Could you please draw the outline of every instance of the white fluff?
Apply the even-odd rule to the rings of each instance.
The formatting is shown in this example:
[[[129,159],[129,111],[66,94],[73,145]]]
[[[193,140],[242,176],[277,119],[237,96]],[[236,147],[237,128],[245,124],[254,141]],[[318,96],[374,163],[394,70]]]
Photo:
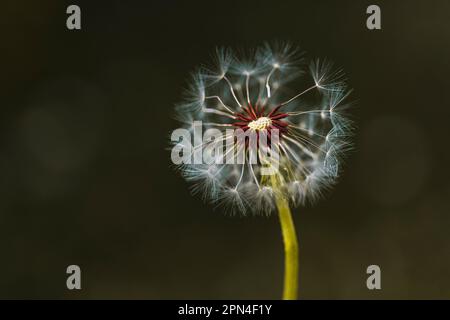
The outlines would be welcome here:
[[[205,123],[205,129],[213,127],[224,131],[236,122],[234,116],[249,104],[264,106],[266,114],[281,104],[280,110],[288,115],[282,120],[288,123],[287,132],[281,135],[278,147],[280,152],[279,171],[282,192],[288,197],[292,205],[301,205],[317,199],[323,191],[334,184],[338,174],[343,153],[350,148],[349,138],[352,130],[351,123],[343,113],[347,105],[342,104],[349,94],[341,69],[335,70],[329,61],[316,59],[308,65],[299,50],[290,44],[263,45],[241,59],[235,56],[227,49],[218,49],[214,65],[202,68],[194,74],[186,92],[184,101],[176,106],[177,117],[185,128],[191,128],[193,121],[200,120]],[[201,194],[204,199],[218,205],[224,205],[228,211],[244,213],[248,212],[268,214],[275,209],[274,191],[269,180],[261,175],[261,163],[252,165],[248,164],[186,164],[178,166],[184,177],[193,184],[193,191]],[[252,129],[258,128],[259,121],[254,123]]]

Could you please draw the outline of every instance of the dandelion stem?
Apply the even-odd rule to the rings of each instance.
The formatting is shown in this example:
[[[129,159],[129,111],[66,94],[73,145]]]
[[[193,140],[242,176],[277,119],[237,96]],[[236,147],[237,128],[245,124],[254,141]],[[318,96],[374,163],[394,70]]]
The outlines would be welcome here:
[[[285,260],[284,283],[283,296],[283,300],[296,300],[298,293],[298,271],[299,267],[298,258],[298,244],[296,232],[289,204],[285,196],[280,192],[276,192],[276,201],[280,222],[284,244]],[[272,175],[272,185],[279,185],[278,179]]]
[[[288,203],[284,197],[277,199],[277,204],[280,222],[282,231],[285,254],[285,268],[284,281],[283,300],[293,300],[297,299],[298,289],[298,243],[294,224],[292,218],[291,212]]]

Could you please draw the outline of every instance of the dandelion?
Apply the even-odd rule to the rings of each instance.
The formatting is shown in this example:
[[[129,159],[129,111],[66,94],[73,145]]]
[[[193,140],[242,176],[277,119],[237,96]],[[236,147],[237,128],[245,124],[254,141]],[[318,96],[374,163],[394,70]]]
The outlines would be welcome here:
[[[183,163],[178,166],[182,175],[193,184],[192,191],[201,194],[203,199],[234,213],[268,214],[278,211],[285,248],[285,275],[283,299],[296,299],[298,283],[298,243],[290,208],[315,201],[335,183],[340,171],[340,164],[343,154],[350,148],[351,122],[344,116],[348,105],[345,101],[349,93],[342,70],[333,68],[332,62],[325,60],[315,60],[308,63],[304,56],[298,49],[287,44],[270,45],[266,44],[240,59],[227,49],[218,49],[215,58],[215,64],[211,67],[203,67],[193,74],[184,101],[176,107],[176,116],[189,132],[194,132],[194,122],[201,121],[202,130],[213,129],[222,134],[222,138],[202,142],[197,148],[204,150],[223,142],[223,154],[234,156],[241,150],[244,156],[242,162]],[[257,153],[252,155],[247,138],[239,142],[228,132],[232,129],[256,135]],[[174,141],[174,148],[181,146],[187,142]],[[274,172],[267,174],[263,169],[276,168]],[[263,136],[266,140],[265,150],[263,146]]]

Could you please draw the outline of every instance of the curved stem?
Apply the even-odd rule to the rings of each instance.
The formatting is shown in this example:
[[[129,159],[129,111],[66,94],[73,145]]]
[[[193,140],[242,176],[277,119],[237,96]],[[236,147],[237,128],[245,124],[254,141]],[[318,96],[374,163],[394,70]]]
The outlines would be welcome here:
[[[298,295],[298,271],[299,267],[298,256],[298,244],[296,232],[288,202],[284,195],[279,192],[276,192],[276,201],[280,222],[284,244],[285,262],[283,300],[296,300]],[[272,178],[272,184],[278,184],[277,178]]]

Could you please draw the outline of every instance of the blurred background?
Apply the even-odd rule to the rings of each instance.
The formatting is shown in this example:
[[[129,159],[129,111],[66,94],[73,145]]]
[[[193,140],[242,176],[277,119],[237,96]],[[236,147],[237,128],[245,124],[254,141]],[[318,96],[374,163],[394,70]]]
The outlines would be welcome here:
[[[187,183],[170,167],[169,134],[178,125],[172,118],[173,105],[179,101],[190,72],[201,63],[209,62],[215,46],[254,47],[266,41],[285,40],[298,44],[312,57],[328,57],[345,70],[357,104],[351,112],[357,124],[355,151],[348,157],[339,184],[317,205],[293,210],[300,241],[300,297],[306,299],[390,299],[450,299],[450,249],[449,114],[448,84],[450,47],[449,1],[398,1],[175,1],[19,1],[1,3],[0,152],[0,298],[113,299],[278,299],[281,295],[283,271],[283,248],[277,217],[229,217],[190,195]],[[66,27],[66,8],[70,3],[81,6],[82,31],[69,31]],[[382,13],[382,31],[371,31],[366,28],[366,7],[378,3]],[[73,263],[82,269],[82,291],[66,289],[66,268]],[[372,264],[380,265],[382,290],[369,291],[366,287],[366,267]]]

